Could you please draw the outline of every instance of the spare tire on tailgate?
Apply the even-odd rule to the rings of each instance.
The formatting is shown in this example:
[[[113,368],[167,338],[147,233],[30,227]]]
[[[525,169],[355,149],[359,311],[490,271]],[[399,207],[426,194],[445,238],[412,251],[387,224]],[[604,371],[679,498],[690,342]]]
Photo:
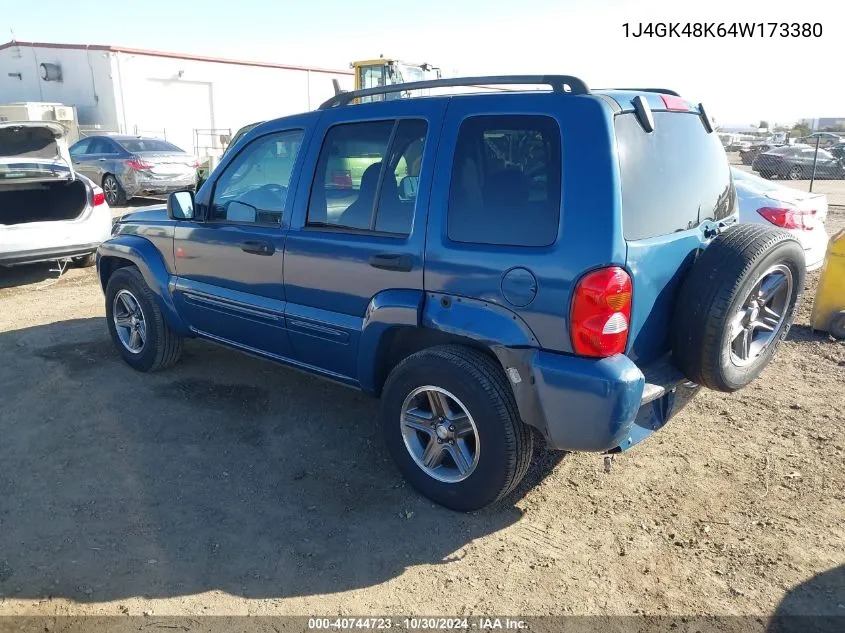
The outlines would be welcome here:
[[[675,364],[690,380],[713,389],[730,392],[740,389],[757,377],[769,362],[778,344],[786,335],[792,323],[798,301],[804,288],[805,264],[803,248],[787,231],[763,225],[741,224],[718,235],[699,256],[682,285],[674,309],[671,337]]]

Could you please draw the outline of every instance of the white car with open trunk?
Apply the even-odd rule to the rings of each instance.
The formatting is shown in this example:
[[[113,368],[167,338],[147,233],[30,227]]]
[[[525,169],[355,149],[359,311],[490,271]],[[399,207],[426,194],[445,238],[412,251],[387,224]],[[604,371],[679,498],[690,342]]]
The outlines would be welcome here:
[[[56,260],[69,260],[82,265],[93,265],[96,247],[111,236],[112,217],[102,189],[87,178],[74,172],[66,141],[67,130],[59,123],[48,121],[0,122],[0,266],[6,266]]]

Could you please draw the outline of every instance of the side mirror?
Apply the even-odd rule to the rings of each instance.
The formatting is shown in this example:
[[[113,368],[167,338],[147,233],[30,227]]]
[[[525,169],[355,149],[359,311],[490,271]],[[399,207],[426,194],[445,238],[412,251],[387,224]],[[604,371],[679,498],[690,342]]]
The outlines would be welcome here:
[[[190,191],[179,191],[169,194],[167,201],[167,214],[169,218],[176,220],[189,220],[194,218],[194,194]]]

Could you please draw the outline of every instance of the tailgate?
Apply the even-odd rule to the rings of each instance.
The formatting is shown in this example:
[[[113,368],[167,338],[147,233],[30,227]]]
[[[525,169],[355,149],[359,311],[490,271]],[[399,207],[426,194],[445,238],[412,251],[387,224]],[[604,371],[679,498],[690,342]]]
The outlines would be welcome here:
[[[707,131],[697,111],[654,111],[654,131],[646,132],[633,113],[617,115],[615,122],[620,168],[623,231],[627,245],[627,265],[633,281],[633,307],[630,325],[628,356],[641,365],[651,363],[670,351],[669,336],[674,305],[678,289],[695,258],[698,249],[706,247],[718,228],[736,220],[736,196],[726,155],[717,135]]]

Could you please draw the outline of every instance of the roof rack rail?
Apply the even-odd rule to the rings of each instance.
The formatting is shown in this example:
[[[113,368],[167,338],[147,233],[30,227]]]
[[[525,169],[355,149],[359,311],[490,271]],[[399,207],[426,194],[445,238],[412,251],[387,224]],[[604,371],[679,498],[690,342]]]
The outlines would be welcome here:
[[[680,97],[681,95],[677,92],[673,90],[660,88],[612,88],[611,90],[629,91],[650,92],[655,93],[666,94],[675,96]]]
[[[320,105],[318,109],[327,109],[348,104],[356,98],[390,93],[432,88],[497,85],[526,85],[530,84],[543,85],[549,85],[554,92],[566,92],[570,94],[590,94],[590,90],[584,81],[576,77],[567,75],[508,75],[504,76],[487,76],[452,78],[401,83],[340,93],[329,99]]]

